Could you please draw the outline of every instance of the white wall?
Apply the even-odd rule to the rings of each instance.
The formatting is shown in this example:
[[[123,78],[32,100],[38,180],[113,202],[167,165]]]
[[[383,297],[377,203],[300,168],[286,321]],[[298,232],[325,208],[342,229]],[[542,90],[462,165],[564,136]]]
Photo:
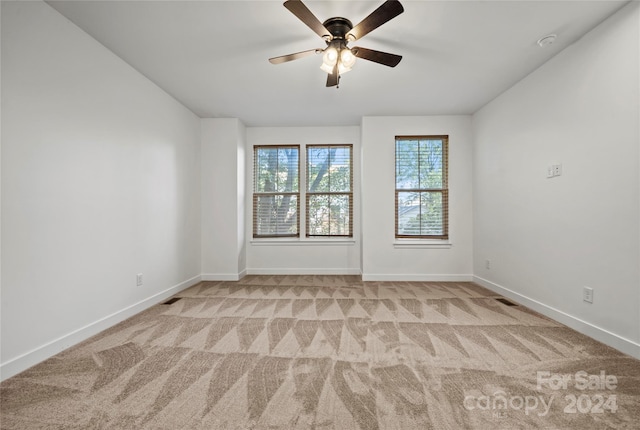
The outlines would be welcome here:
[[[362,121],[362,220],[363,280],[472,280],[472,151],[471,120],[470,116],[428,116],[424,117],[365,117]],[[427,248],[423,247],[400,247],[395,237],[395,139],[396,135],[449,135],[449,169],[450,247]]]
[[[42,2],[2,2],[2,116],[1,199],[2,225],[1,378],[5,378],[202,279],[238,279],[246,273],[362,273],[364,280],[464,280],[473,279],[620,349],[640,357],[640,246],[639,15],[637,2],[630,5],[473,116],[473,130],[468,116],[392,117],[365,117],[360,127],[245,128],[238,119],[201,120]],[[252,145],[353,143],[355,192],[353,241],[258,241],[251,238]],[[450,138],[450,246],[442,248],[399,247],[394,237],[394,136],[412,134],[448,134]],[[580,299],[583,284],[595,288],[594,304],[586,304]],[[547,164],[563,164],[563,176],[546,179]],[[135,274],[144,273],[144,286],[135,287]]]
[[[199,161],[200,125],[197,117],[43,2],[2,2],[2,301],[2,379],[9,376],[200,280],[200,172]],[[144,286],[136,286],[136,273],[143,273]]]
[[[360,207],[357,196],[360,192],[360,181],[354,181],[354,218],[353,222],[354,235],[353,240],[325,240],[305,239],[303,228],[301,223],[301,240],[253,240],[252,235],[253,145],[288,144],[353,144],[354,164],[354,178],[359,177],[360,167],[360,127],[248,127],[247,132],[246,183],[247,195],[245,200],[247,209],[246,223],[247,239],[247,273],[254,274],[360,274]]]
[[[640,356],[640,246],[639,126],[640,62],[639,3],[633,2],[474,115],[474,270],[477,280],[585,333],[634,355]],[[546,179],[546,166],[562,163],[562,176]],[[595,289],[593,305],[582,301],[583,285]],[[491,260],[491,269],[484,268],[486,259]]]
[[[201,159],[202,227],[202,277],[206,280],[237,280],[246,274],[245,227],[245,190],[246,186],[245,175],[245,127],[239,120],[233,119],[202,119]]]

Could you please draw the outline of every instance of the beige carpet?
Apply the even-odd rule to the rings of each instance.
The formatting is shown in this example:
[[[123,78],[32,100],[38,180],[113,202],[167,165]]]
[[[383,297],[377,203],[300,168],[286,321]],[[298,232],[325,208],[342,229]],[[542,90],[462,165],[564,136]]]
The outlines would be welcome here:
[[[362,282],[355,276],[248,276],[238,282],[204,282],[179,294],[179,301],[154,307],[2,383],[0,409],[1,429],[457,429],[577,429],[640,428],[640,362],[520,306],[510,306],[496,300],[498,296],[472,283]]]

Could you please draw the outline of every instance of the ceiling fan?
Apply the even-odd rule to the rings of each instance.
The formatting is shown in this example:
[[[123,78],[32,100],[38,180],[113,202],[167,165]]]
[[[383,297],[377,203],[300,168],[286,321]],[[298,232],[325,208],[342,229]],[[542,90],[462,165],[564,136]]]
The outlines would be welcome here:
[[[402,13],[404,9],[398,0],[387,0],[368,16],[355,26],[348,19],[341,17],[330,18],[321,23],[305,5],[301,0],[288,0],[284,2],[284,6],[317,34],[325,40],[327,47],[323,49],[313,49],[268,59],[273,64],[279,64],[305,57],[309,55],[323,53],[323,62],[321,69],[328,73],[326,87],[338,86],[340,75],[351,70],[357,58],[371,61],[394,68],[401,61],[402,56],[360,47],[348,48],[348,43],[359,39]]]

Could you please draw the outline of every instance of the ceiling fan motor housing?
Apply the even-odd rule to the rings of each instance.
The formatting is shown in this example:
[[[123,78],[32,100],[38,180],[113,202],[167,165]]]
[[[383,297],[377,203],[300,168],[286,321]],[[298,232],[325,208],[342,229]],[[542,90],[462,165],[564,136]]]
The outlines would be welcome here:
[[[335,18],[330,18],[323,22],[323,26],[329,31],[331,35],[331,39],[345,39],[345,35],[354,27],[351,21],[345,18],[341,17],[333,17]]]

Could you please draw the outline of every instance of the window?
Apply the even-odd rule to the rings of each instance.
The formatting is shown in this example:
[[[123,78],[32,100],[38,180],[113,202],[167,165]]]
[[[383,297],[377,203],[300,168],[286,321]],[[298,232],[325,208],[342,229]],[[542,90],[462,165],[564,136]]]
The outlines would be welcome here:
[[[395,210],[396,238],[448,239],[448,136],[396,136],[396,171]]]
[[[309,145],[306,149],[307,182],[306,205],[306,237],[325,236],[335,236],[352,237],[352,215],[353,211],[352,174],[352,145]]]
[[[353,201],[352,145],[306,145],[300,154],[300,145],[254,146],[253,238],[299,237],[300,225],[299,213],[302,205],[305,216],[303,217],[305,237],[352,237]],[[300,155],[304,155],[305,173],[300,175]]]
[[[299,221],[298,217],[300,197],[299,188],[299,146],[255,146],[254,151],[253,237],[299,237]]]

